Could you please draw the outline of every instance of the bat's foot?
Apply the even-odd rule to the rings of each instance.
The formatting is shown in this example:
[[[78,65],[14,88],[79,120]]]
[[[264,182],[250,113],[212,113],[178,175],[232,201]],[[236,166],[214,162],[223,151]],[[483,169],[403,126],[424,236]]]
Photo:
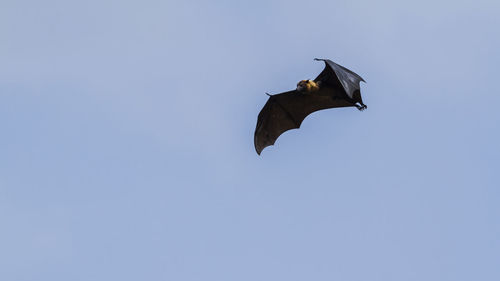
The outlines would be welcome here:
[[[365,104],[359,105],[356,104],[355,106],[356,106],[358,110],[362,111],[368,108],[367,107]]]

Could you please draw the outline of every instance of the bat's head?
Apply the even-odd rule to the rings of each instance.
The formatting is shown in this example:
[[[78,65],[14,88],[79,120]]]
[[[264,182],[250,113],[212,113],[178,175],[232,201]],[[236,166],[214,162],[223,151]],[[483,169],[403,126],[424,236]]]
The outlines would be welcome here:
[[[315,82],[311,80],[302,80],[297,83],[297,87],[296,90],[300,92],[310,92],[315,91],[319,89],[319,85]]]

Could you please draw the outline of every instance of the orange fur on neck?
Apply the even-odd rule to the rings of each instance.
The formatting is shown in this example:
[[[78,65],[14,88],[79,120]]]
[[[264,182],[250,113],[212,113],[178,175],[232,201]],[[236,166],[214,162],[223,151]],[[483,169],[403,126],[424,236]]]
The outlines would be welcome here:
[[[319,90],[319,86],[315,81],[309,80],[301,80],[297,85],[298,88],[302,87],[301,88],[300,92],[313,92]]]

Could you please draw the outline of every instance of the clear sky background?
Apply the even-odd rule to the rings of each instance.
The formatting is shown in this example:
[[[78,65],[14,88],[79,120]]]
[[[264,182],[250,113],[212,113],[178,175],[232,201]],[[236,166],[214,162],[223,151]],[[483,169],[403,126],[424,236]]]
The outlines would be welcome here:
[[[500,59],[500,5],[498,1],[203,1],[44,1],[2,0],[0,10],[0,281],[130,280],[213,281],[297,280],[388,281],[500,280],[500,116],[499,71]],[[314,78],[323,68],[323,63],[312,61],[316,57],[329,58],[359,73],[368,82],[361,87],[367,111],[346,108],[316,112],[306,119],[299,130],[288,131],[258,157],[252,143],[257,115],[267,99],[265,92],[276,93],[292,89],[300,79]]]

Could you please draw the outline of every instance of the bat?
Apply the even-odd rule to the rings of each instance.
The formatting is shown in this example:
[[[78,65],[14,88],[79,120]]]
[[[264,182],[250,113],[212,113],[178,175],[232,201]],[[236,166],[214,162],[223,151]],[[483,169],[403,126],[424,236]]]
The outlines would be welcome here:
[[[313,60],[325,62],[325,67],[321,73],[313,80],[302,80],[298,82],[295,90],[272,95],[268,94],[269,98],[259,114],[254,135],[254,144],[257,154],[260,155],[263,149],[274,144],[278,137],[286,131],[299,128],[303,120],[310,114],[316,111],[332,108],[353,106],[362,111],[368,107],[362,101],[360,90],[360,81],[365,82],[362,77],[350,70],[327,59],[315,59]]]

